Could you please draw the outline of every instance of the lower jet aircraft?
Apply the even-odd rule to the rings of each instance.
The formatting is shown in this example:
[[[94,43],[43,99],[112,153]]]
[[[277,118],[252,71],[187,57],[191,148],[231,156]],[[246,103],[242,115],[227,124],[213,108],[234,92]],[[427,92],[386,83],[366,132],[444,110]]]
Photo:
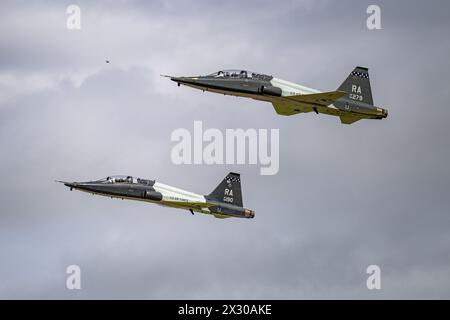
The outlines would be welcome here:
[[[213,217],[220,218],[238,217],[241,218],[254,218],[255,214],[253,210],[243,208],[240,175],[237,173],[230,172],[225,178],[214,190],[211,194],[203,196],[154,181],[128,176],[111,176],[100,180],[87,182],[71,182],[59,181],[72,190],[74,189],[94,194],[115,198],[145,201],[171,207],[189,210],[193,214],[196,212],[215,215]]]
[[[342,84],[337,91],[323,92],[267,75],[243,70],[223,70],[205,76],[181,77],[163,76],[167,77],[181,85],[185,85],[205,91],[254,99],[272,103],[275,110],[278,114],[288,116],[300,113],[315,112],[335,116],[339,116],[342,123],[349,124],[362,119],[382,119],[387,117],[388,113],[386,109],[374,106],[370,84],[368,69],[364,67],[356,67]]]

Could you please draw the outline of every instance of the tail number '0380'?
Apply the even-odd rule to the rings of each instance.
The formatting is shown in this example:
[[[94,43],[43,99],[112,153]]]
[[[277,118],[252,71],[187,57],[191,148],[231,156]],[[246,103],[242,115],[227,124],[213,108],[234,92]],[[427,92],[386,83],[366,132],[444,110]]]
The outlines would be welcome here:
[[[232,197],[224,196],[223,201],[226,202],[233,203],[233,198]]]
[[[233,190],[231,189],[226,189],[224,190],[224,194],[223,201],[226,202],[233,203]]]

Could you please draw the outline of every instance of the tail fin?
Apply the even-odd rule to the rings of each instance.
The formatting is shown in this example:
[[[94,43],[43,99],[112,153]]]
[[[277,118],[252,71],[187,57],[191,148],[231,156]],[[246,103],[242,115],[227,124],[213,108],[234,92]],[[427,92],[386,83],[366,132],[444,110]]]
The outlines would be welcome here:
[[[242,194],[241,189],[240,174],[236,173],[230,172],[224,179],[215,189],[209,196],[210,197],[216,200],[221,201],[232,204],[238,206],[243,207]]]
[[[373,101],[369,77],[368,68],[357,66],[351,73],[338,89],[340,91],[344,91],[348,93],[348,99],[354,100],[372,105],[373,105]]]

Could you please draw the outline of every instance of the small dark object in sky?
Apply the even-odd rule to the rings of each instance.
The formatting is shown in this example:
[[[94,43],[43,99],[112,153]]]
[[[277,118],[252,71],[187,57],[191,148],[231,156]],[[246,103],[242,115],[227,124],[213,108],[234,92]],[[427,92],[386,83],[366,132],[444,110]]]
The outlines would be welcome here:
[[[110,63],[110,61],[108,60],[104,61],[107,63]]]

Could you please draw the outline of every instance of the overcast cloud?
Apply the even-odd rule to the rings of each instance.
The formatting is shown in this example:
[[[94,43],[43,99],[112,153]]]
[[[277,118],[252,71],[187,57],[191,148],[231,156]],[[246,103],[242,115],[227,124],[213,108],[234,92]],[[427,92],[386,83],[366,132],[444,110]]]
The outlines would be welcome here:
[[[0,8],[0,171],[0,298],[320,298],[450,298],[450,174],[449,105],[450,5],[447,1],[315,1],[114,1],[1,1]],[[357,64],[369,67],[375,104],[389,108],[389,118],[381,121],[361,121],[349,126],[341,125],[338,118],[307,114],[288,117],[277,116],[270,104],[210,94],[180,86],[158,75],[198,75],[231,68],[254,70],[322,90],[335,90]],[[126,174],[152,179],[207,195],[229,171],[241,172],[244,205],[257,211],[255,219],[221,219],[143,203],[111,199],[70,191],[53,180],[90,180],[114,174]],[[271,128],[280,129],[280,170],[276,176],[261,176],[258,165],[173,165],[170,158],[172,131],[178,128],[193,129],[193,120],[202,120],[205,128]],[[369,31],[366,27],[366,6],[376,2],[382,9],[382,30]],[[82,291],[70,291],[65,288],[67,265],[78,264],[82,271]],[[72,3],[81,6],[81,31],[71,31],[66,28],[66,7]],[[366,289],[366,268],[373,263],[382,269],[382,290]]]

